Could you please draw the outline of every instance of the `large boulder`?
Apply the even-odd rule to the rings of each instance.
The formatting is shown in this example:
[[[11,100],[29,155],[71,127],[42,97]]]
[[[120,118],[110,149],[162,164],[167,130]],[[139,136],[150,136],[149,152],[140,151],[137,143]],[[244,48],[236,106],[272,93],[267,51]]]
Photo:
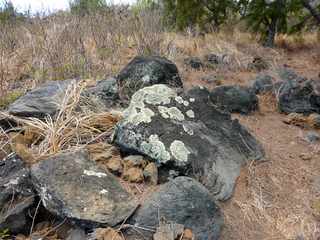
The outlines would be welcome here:
[[[130,195],[124,189],[115,177],[110,173],[96,166],[95,162],[89,160],[88,152],[81,150],[77,151],[61,153],[42,161],[31,168],[31,173],[32,181],[40,197],[45,208],[54,214],[62,218],[67,218],[84,228],[91,228],[101,226],[114,226],[120,223],[131,215],[135,210],[137,205]]]
[[[315,85],[316,83],[312,80],[310,80],[300,77],[293,72],[285,72],[286,74],[285,76],[287,79],[281,86],[278,91],[278,108],[280,112],[287,113],[298,113],[309,114],[315,112],[320,114],[320,93],[316,91]]]
[[[163,220],[183,225],[184,227],[192,230],[195,239],[200,240],[215,240],[219,239],[221,229],[223,225],[223,219],[221,211],[214,201],[207,189],[197,181],[187,177],[179,177],[163,185],[148,199],[142,205],[138,210],[131,221],[132,223],[140,232],[135,239],[147,239],[152,239],[152,232],[142,230],[145,229],[156,229],[159,225],[159,221]]]
[[[246,114],[251,112],[257,110],[259,106],[258,103],[258,99],[253,89],[251,88],[240,86],[220,86],[213,89],[210,94],[210,99],[219,109],[233,113],[239,113]]]
[[[42,118],[48,116],[54,116],[59,110],[59,106],[62,102],[66,91],[69,85],[75,82],[75,80],[66,80],[62,81],[51,81],[39,87],[28,92],[23,96],[22,96],[10,105],[8,109],[10,113],[17,116],[26,117],[35,117]]]
[[[5,159],[0,162],[0,229],[9,229],[13,233],[18,233],[25,232],[28,228],[31,219],[28,215],[28,211],[34,204],[34,193],[32,185],[30,179],[30,172],[23,162],[20,157],[15,154],[11,154]]]
[[[172,87],[182,87],[183,85],[179,75],[178,70],[175,64],[164,57],[156,56],[145,57],[141,56],[137,56],[118,74],[117,78],[118,86],[120,90],[122,98],[126,99],[131,97],[133,93],[142,88],[146,86],[150,86],[156,84],[165,84]]]
[[[231,195],[241,167],[250,159],[260,159],[264,154],[262,147],[248,131],[236,120],[232,120],[230,114],[221,112],[209,101],[209,93],[208,89],[194,88],[187,93],[179,96],[174,90],[164,85],[156,85],[139,90],[133,95],[130,105],[125,111],[123,120],[117,124],[114,136],[114,141],[124,151],[130,153],[139,153],[147,156],[152,159],[159,165],[169,170],[176,170],[182,175],[197,177],[213,194],[216,199],[228,199]]]

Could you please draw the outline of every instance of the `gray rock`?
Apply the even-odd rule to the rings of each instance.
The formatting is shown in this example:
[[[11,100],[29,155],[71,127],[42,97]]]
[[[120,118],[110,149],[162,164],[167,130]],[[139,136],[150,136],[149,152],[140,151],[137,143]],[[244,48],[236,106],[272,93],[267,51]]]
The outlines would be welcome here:
[[[84,228],[91,228],[101,226],[113,226],[120,223],[134,212],[137,205],[130,195],[126,192],[116,178],[111,174],[98,167],[94,162],[89,160],[88,152],[82,150],[76,150],[78,151],[61,153],[42,161],[31,168],[32,181],[42,200],[44,207],[52,213],[62,218],[67,218]]]
[[[318,132],[312,131],[310,132],[308,132],[305,137],[306,141],[308,141],[310,143],[315,143],[319,141],[320,141],[320,134],[316,133]]]
[[[152,159],[166,171],[175,170],[179,171],[180,175],[189,175],[200,179],[217,198],[222,200],[230,197],[233,191],[235,181],[239,174],[241,166],[245,164],[249,159],[260,159],[264,154],[262,147],[237,120],[232,120],[230,114],[221,112],[209,101],[209,90],[202,88],[196,88],[180,96],[172,89],[164,85],[156,85],[139,90],[133,95],[130,105],[125,111],[123,120],[118,123],[114,136],[114,142],[125,152],[132,154],[139,153],[147,156]]]
[[[118,87],[117,82],[115,78],[108,78],[110,79],[102,80],[97,82],[96,86],[87,89],[84,94],[89,94],[95,96],[100,100],[101,100],[106,107],[110,107],[114,106],[118,104],[120,99],[119,96]]]
[[[32,208],[34,204],[34,195],[33,188],[30,181],[30,177],[29,170],[25,166],[22,160],[15,154],[11,154],[5,159],[0,162],[0,229],[9,229],[13,233],[20,233],[25,232],[28,228],[30,221],[28,214],[28,210]]]
[[[281,86],[278,91],[278,108],[280,112],[287,113],[301,113],[308,114],[313,112],[320,113],[320,95],[315,91],[313,82],[312,80],[308,80],[298,77],[298,78],[286,81]]]
[[[22,96],[10,105],[8,109],[10,113],[17,116],[28,117],[33,117],[42,118],[48,115],[53,117],[57,112],[59,110],[59,106],[63,99],[65,93],[69,85],[75,82],[75,80],[65,80],[63,81],[51,81],[39,87],[28,92],[23,96]]]
[[[215,104],[219,109],[233,113],[238,113],[247,114],[253,111],[258,110],[259,105],[257,96],[251,88],[239,86],[220,86],[213,89],[210,94],[210,98],[213,104]]]
[[[272,92],[274,88],[273,82],[273,78],[269,75],[265,74],[259,74],[254,81],[252,85],[252,87],[255,93],[258,94],[269,92]]]
[[[172,87],[183,87],[182,81],[181,81],[178,70],[175,64],[169,60],[163,57],[157,56],[145,57],[141,56],[137,56],[118,74],[117,78],[118,86],[120,89],[120,94],[122,99],[130,99],[133,93],[142,88],[146,86],[150,86],[156,84],[165,84]]]
[[[196,240],[215,240],[219,239],[221,229],[223,225],[223,215],[206,188],[198,182],[188,177],[179,177],[164,185],[148,199],[142,205],[130,221],[139,231],[143,235],[145,239],[152,239],[152,231],[144,231],[143,228],[148,228],[154,231],[160,225],[159,221],[160,219],[182,225],[187,228],[191,229],[194,235]],[[136,239],[142,239],[139,233]]]
[[[196,57],[187,57],[189,58],[184,59],[184,63],[187,67],[191,67],[190,68],[199,70],[200,69],[203,67],[203,63],[202,63],[200,58]]]

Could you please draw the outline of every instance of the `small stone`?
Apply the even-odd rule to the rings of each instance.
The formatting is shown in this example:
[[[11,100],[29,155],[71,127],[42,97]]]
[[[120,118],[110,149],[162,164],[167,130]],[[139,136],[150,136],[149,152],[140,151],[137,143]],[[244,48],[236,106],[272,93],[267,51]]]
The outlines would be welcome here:
[[[144,160],[143,156],[139,155],[131,155],[124,158],[124,163],[126,168],[137,167],[144,168],[147,164],[148,163]]]
[[[123,176],[124,180],[134,183],[138,183],[143,182],[144,178],[143,174],[143,170],[139,168],[133,167],[132,168],[126,169],[125,168]]]
[[[320,128],[320,114],[314,113],[310,115],[309,115],[307,119],[307,121],[311,127],[318,129]]]
[[[320,141],[320,136],[317,132],[311,131],[313,132],[308,132],[305,137],[305,140],[309,142],[310,143],[315,143],[319,141]]]
[[[184,63],[185,65],[194,69],[197,69],[198,70],[202,68],[203,67],[203,63],[202,63],[200,58],[196,57],[189,57],[185,59],[184,58]]]
[[[155,163],[152,162],[148,164],[145,168],[143,172],[145,179],[151,183],[151,184],[156,185],[157,185],[158,181],[158,169]]]
[[[307,153],[301,153],[300,156],[301,159],[305,161],[308,161],[312,159],[312,155]]]

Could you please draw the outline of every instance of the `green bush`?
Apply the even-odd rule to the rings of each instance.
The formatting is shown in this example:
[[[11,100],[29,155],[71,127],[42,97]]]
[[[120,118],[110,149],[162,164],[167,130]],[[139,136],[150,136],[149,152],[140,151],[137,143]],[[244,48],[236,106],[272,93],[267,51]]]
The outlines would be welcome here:
[[[73,0],[69,2],[70,9],[72,13],[82,15],[86,15],[90,14],[103,10],[107,8],[107,4],[105,0]]]

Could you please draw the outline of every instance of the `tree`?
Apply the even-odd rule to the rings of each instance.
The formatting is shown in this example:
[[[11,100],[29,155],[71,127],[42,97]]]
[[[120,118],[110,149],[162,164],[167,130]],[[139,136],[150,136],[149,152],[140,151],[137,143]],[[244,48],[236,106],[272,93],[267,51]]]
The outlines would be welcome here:
[[[95,12],[101,10],[105,9],[107,6],[107,4],[105,0],[73,0],[69,2],[70,9],[72,13],[78,14],[84,16],[82,15],[87,15]]]
[[[256,32],[260,32],[262,35],[262,39],[265,46],[270,47],[274,46],[275,37],[277,33],[282,32],[286,33],[288,30],[288,17],[290,13],[294,12],[297,6],[296,2],[293,0],[256,0],[252,1],[248,1],[247,13],[245,17],[247,21],[249,28]]]
[[[237,3],[233,0],[202,0],[201,2],[205,8],[206,10],[206,21],[204,22],[213,23],[215,29],[218,30],[221,24],[222,24],[227,20],[230,15],[228,14],[231,12],[235,12],[237,9]]]
[[[201,29],[207,24],[214,24],[215,29],[218,30],[219,26],[225,22],[228,18],[229,11],[235,11],[236,1],[232,0],[162,0],[165,13],[166,22],[170,25],[174,25],[178,30],[183,30],[188,27],[199,25]]]
[[[11,1],[8,1],[6,0],[1,3],[0,4],[0,22],[2,23],[7,22],[11,22],[16,19],[18,15],[16,10],[13,5]]]

